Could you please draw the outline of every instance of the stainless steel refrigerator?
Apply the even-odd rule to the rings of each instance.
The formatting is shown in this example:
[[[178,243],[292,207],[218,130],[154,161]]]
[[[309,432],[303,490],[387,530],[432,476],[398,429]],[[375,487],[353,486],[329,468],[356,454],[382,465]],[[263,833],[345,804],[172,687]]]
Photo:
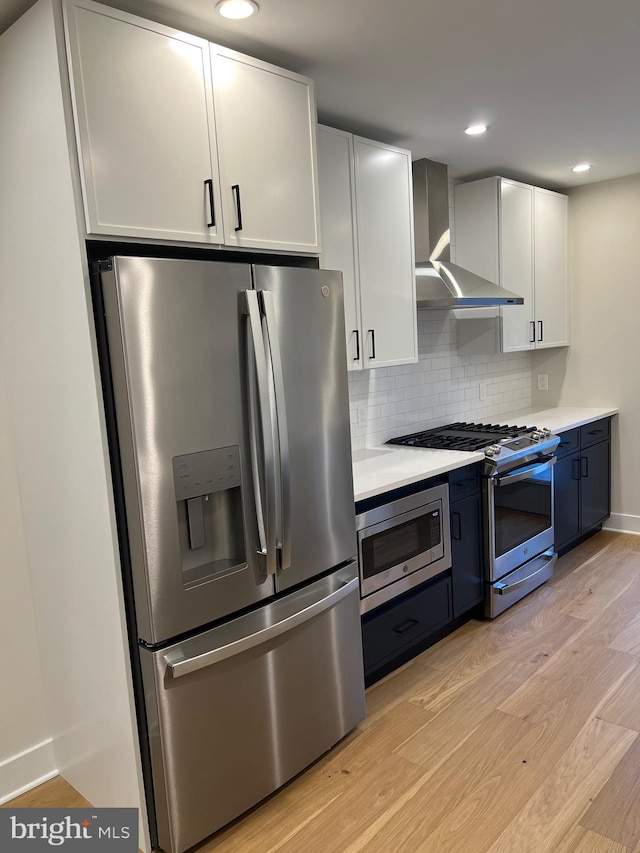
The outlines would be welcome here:
[[[168,853],[181,853],[228,822],[293,777],[350,731],[365,716],[341,280],[338,273],[296,268],[119,256],[101,263],[99,275],[107,359],[104,380],[111,413],[111,443],[120,537],[138,686],[139,715],[153,842]]]

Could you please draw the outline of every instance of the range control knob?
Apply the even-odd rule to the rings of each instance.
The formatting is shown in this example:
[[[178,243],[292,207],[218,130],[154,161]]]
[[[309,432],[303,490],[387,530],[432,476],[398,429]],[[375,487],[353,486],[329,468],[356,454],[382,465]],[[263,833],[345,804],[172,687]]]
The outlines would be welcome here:
[[[544,433],[542,430],[536,429],[532,434],[532,438],[539,441],[540,440],[544,438]]]
[[[492,457],[498,455],[501,451],[500,445],[494,444],[488,446],[485,450],[485,456]]]
[[[551,435],[551,430],[548,428],[544,427],[540,429],[542,433],[544,438],[549,438]]]

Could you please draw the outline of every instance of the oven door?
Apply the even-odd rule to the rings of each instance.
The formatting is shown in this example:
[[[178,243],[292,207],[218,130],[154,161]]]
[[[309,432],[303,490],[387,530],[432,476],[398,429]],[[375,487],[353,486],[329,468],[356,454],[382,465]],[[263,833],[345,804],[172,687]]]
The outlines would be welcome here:
[[[553,547],[554,541],[553,519],[554,511],[553,467],[556,461],[554,456],[545,458],[503,474],[493,476],[487,479],[488,559],[489,580],[494,581],[539,554]]]

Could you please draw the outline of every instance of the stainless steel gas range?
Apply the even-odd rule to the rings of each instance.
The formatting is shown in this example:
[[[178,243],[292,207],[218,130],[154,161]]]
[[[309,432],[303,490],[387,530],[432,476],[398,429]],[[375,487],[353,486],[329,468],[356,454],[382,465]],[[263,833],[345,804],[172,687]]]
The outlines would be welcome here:
[[[545,428],[466,423],[461,422],[393,439],[388,443],[421,448],[477,451],[484,449],[485,459],[482,464],[484,520],[485,614],[492,619],[552,576],[557,555],[554,550],[554,453],[560,439]]]

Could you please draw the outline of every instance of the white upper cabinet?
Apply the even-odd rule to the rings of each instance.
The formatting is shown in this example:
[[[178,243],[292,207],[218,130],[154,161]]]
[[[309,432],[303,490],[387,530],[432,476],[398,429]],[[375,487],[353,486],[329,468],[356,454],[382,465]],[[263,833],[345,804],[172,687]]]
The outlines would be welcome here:
[[[524,297],[523,306],[506,306],[501,309],[501,348],[503,353],[569,345],[567,258],[567,196],[507,179],[495,177],[458,185],[455,189],[455,242],[457,263]]]
[[[67,0],[66,10],[72,87],[88,234],[224,244],[237,247],[317,254],[319,249],[314,87],[310,80],[208,42],[88,0]]]
[[[567,270],[567,225],[568,199],[565,195],[539,188],[534,189],[534,264],[536,288],[536,344],[538,348],[569,345],[569,324]]]
[[[225,243],[236,246],[313,253],[318,251],[317,175],[315,142],[316,116],[313,84],[309,79],[212,44],[212,62],[217,134],[225,227]]]
[[[353,369],[384,367],[417,361],[417,314],[415,282],[411,166],[411,152],[320,126],[318,131],[320,194],[323,252],[321,261],[324,268],[335,268],[343,270],[348,365]]]
[[[213,124],[213,103],[208,42],[91,2],[66,6],[72,81],[87,230],[89,234],[217,243],[222,243],[221,206],[215,135],[210,131]]]
[[[341,270],[343,278],[343,286],[348,370],[361,369],[363,363],[358,262],[355,223],[355,196],[353,150],[353,135],[339,130],[318,126],[318,172],[319,176],[322,248],[320,264],[323,269]]]

